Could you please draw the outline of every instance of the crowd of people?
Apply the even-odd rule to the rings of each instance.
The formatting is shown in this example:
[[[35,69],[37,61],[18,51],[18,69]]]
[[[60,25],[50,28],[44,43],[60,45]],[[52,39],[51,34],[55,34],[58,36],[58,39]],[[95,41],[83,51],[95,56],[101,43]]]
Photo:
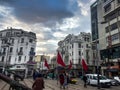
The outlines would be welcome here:
[[[33,78],[34,82],[32,87],[33,89],[34,90],[43,90],[45,88],[44,83],[44,79],[42,79],[47,77],[47,75],[46,74],[53,73],[51,75],[51,79],[54,79],[52,80],[56,79],[59,83],[61,89],[63,89],[68,88],[68,84],[71,82],[71,78],[73,74],[74,73],[70,74],[68,73],[64,70],[60,72],[59,71],[55,77],[55,73],[53,72],[46,73],[45,75],[45,73],[43,74],[42,72],[35,70],[33,72]],[[84,83],[84,87],[87,87],[86,81],[87,83],[87,78],[84,74],[83,79]]]

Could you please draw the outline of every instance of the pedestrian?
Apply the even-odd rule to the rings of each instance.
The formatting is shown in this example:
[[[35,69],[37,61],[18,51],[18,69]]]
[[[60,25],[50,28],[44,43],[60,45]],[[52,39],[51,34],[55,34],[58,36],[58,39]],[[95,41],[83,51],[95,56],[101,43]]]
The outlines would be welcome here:
[[[33,70],[33,79],[34,81],[37,77],[38,73],[36,70]]]
[[[38,74],[38,76],[32,86],[32,89],[35,90],[43,90],[45,88],[44,85],[44,81],[41,74]]]
[[[64,83],[64,76],[62,72],[60,75],[59,73],[59,76],[60,88],[62,88]]]
[[[66,86],[68,89],[68,76],[64,71],[64,82],[63,87],[65,90]]]
[[[87,87],[87,76],[85,74],[83,77],[84,85],[84,87],[88,88]]]

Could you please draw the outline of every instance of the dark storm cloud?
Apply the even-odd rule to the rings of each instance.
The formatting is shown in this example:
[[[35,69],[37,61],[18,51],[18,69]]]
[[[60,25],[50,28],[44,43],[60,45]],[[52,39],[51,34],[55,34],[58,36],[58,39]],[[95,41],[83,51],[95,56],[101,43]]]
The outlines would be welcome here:
[[[32,23],[45,22],[51,20],[59,20],[64,19],[64,18],[73,16],[72,10],[71,12],[67,7],[68,7],[68,2],[69,0],[1,0],[1,3],[5,5],[9,6],[14,8],[14,10],[13,14],[20,20],[26,22]],[[2,2],[4,1],[4,3],[2,3]]]

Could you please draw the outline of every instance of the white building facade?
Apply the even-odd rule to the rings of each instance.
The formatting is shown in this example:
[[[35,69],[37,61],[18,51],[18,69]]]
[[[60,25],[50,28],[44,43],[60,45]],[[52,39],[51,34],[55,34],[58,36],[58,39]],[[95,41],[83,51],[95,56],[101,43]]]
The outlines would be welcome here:
[[[35,58],[35,62],[37,62],[37,64],[36,68],[42,71],[48,70],[48,69],[45,65],[45,58],[46,60],[49,65],[50,68],[50,62],[51,64],[50,60],[50,56],[44,55],[36,55]]]
[[[100,68],[103,70],[103,73],[109,76],[114,76],[119,74],[120,76],[120,0],[96,0],[96,2],[91,5],[91,24],[92,30],[91,28],[92,34],[92,38],[93,42],[95,40],[99,41],[98,43],[100,47],[99,50],[100,48],[100,58],[102,61],[102,65],[104,65]],[[100,22],[104,22],[103,24]],[[97,38],[95,37],[97,34]]]
[[[27,65],[28,64],[30,64],[30,62],[33,62],[35,58],[36,41],[36,34],[32,32],[23,31],[22,29],[18,29],[8,28],[10,29],[1,30],[0,33],[0,62],[3,63],[3,68],[9,66],[13,65],[12,66],[11,70],[12,69],[15,70],[19,70],[23,69],[25,72],[26,73],[28,72]]]
[[[82,32],[78,35],[69,34],[68,37],[67,35],[65,39],[59,42],[58,43],[58,47],[59,45],[58,51],[60,51],[63,59],[67,66],[68,64],[69,66],[70,60],[71,60],[73,64],[73,69],[77,69],[81,67],[81,60],[83,57],[86,61],[88,65],[92,65],[92,61],[91,46],[91,42],[90,44],[91,40],[91,34],[89,33]]]

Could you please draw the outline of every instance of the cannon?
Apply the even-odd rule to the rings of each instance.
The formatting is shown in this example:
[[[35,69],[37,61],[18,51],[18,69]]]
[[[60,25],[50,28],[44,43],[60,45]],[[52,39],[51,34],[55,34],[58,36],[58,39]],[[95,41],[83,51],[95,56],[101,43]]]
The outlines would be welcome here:
[[[16,82],[19,78],[22,82],[24,79],[24,75],[20,75],[15,73],[15,72],[9,70],[5,70],[10,74],[13,74],[14,75],[14,79]]]
[[[0,79],[4,81],[10,85],[10,86],[9,90],[32,90],[32,89],[16,81],[5,75],[0,73]]]

